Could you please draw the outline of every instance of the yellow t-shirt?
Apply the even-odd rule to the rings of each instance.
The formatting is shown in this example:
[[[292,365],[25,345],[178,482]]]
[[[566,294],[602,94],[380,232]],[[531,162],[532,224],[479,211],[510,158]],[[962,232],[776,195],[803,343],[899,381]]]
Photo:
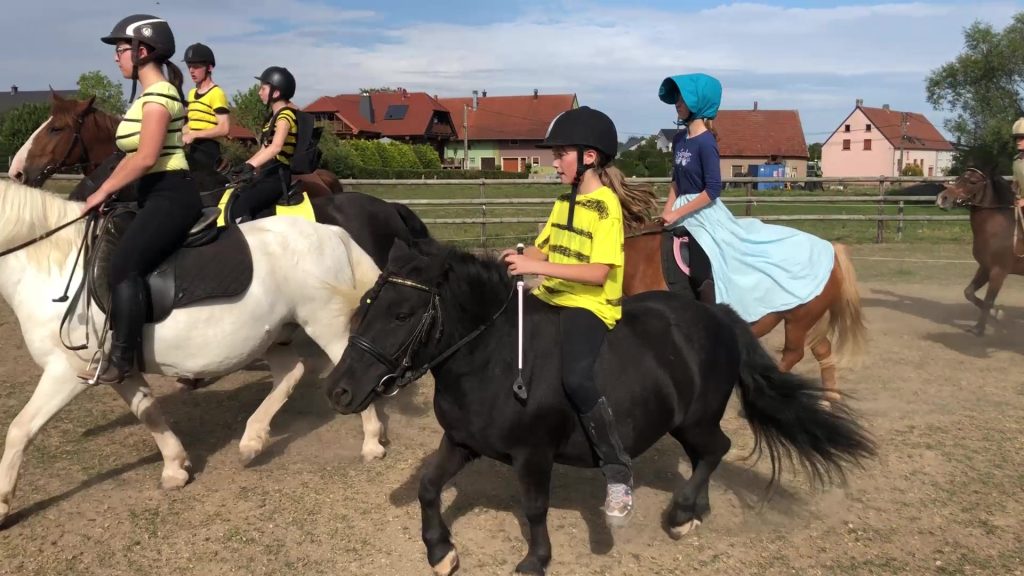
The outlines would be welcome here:
[[[572,228],[566,226],[570,194],[564,194],[557,199],[547,222],[535,242],[535,246],[546,254],[550,262],[566,264],[597,263],[609,265],[610,270],[604,285],[597,286],[548,277],[533,292],[538,298],[552,305],[584,308],[591,311],[611,329],[621,317],[624,252],[624,231],[621,204],[614,192],[609,187],[601,187],[591,193],[577,197]]]
[[[212,129],[218,122],[217,114],[229,114],[228,102],[225,93],[219,86],[215,85],[206,92],[201,95],[196,87],[189,91],[187,99],[188,105],[188,128],[195,131]]]
[[[280,152],[274,159],[287,166],[291,166],[291,160],[294,154],[297,138],[297,122],[295,112],[290,108],[282,108],[279,112],[275,114],[267,121],[263,127],[262,136],[262,145],[266,147],[273,141],[276,124],[279,119],[286,119],[289,124],[288,134]]]
[[[1016,194],[1019,196],[1024,196],[1024,153],[1017,155],[1012,165],[1014,182],[1016,185]]]
[[[171,117],[164,140],[162,151],[155,164],[148,170],[148,174],[176,170],[188,170],[188,164],[183,150],[182,129],[185,119],[185,109],[177,90],[172,84],[166,81],[161,81],[151,86],[137,99],[132,104],[125,114],[116,131],[116,146],[130,156],[138,150],[142,125],[143,106],[148,103],[156,103],[166,108]]]

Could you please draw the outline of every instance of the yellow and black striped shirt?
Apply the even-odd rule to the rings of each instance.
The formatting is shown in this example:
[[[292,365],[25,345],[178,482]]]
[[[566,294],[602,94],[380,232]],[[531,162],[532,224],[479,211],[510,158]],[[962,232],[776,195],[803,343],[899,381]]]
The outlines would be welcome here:
[[[229,111],[227,98],[223,90],[219,86],[215,85],[206,92],[201,95],[196,87],[190,90],[187,97],[188,107],[188,128],[193,131],[207,130],[216,126],[218,122],[217,114],[227,115]]]
[[[264,147],[268,146],[272,143],[275,134],[276,124],[280,119],[286,119],[289,125],[288,134],[279,154],[275,156],[275,160],[287,166],[291,166],[291,160],[294,154],[295,150],[297,135],[297,122],[294,109],[285,107],[271,117],[263,127],[261,142]]]
[[[605,283],[599,286],[548,277],[533,292],[539,299],[554,305],[589,309],[611,329],[621,317],[624,253],[624,231],[621,204],[614,191],[607,187],[601,187],[591,193],[577,197],[572,227],[566,226],[570,194],[564,194],[557,199],[547,222],[535,242],[536,247],[545,253],[551,263],[575,264],[596,263],[609,265],[610,270]]]
[[[149,87],[131,106],[125,114],[116,131],[116,146],[127,154],[134,154],[139,149],[142,124],[143,108],[146,103],[156,103],[166,108],[171,117],[164,140],[163,147],[156,163],[148,170],[148,174],[177,170],[188,170],[188,164],[183,149],[182,130],[185,119],[185,109],[177,90],[172,84],[166,81],[161,81]]]

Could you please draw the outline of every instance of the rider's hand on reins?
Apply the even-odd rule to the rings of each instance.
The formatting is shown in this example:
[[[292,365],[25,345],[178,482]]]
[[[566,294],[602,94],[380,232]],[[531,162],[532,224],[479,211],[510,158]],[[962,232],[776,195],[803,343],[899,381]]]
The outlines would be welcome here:
[[[101,206],[107,202],[110,196],[99,192],[95,192],[88,197],[82,210],[82,214],[87,213]]]

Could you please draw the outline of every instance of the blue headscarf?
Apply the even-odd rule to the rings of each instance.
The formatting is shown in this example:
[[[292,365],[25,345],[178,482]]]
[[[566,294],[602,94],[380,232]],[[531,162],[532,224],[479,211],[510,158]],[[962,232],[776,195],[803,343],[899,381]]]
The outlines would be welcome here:
[[[714,77],[701,73],[694,73],[669,77],[664,79],[659,89],[659,98],[665,103],[674,105],[681,93],[684,102],[691,113],[683,122],[688,122],[694,119],[716,118],[721,103],[722,89],[721,83]]]

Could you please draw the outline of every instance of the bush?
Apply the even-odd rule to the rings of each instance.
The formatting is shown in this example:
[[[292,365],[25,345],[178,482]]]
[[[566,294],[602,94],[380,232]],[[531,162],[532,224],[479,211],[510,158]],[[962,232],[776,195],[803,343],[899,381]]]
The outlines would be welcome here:
[[[495,170],[449,170],[437,169],[433,170],[413,169],[398,169],[376,168],[357,166],[350,177],[346,174],[345,178],[366,179],[428,179],[443,180],[466,179],[523,179],[527,177],[526,173],[520,172],[506,172]],[[338,173],[339,178],[343,177]]]
[[[410,147],[419,162],[419,168],[424,169],[440,169],[442,165],[440,158],[437,152],[432,146],[425,144],[417,144]]]
[[[250,158],[254,152],[253,147],[236,140],[222,138],[218,140],[221,146],[221,151],[222,157],[228,161],[231,166],[236,166],[244,162]]]
[[[919,164],[908,164],[903,167],[901,174],[902,176],[913,177],[918,177],[923,176],[923,166]]]

